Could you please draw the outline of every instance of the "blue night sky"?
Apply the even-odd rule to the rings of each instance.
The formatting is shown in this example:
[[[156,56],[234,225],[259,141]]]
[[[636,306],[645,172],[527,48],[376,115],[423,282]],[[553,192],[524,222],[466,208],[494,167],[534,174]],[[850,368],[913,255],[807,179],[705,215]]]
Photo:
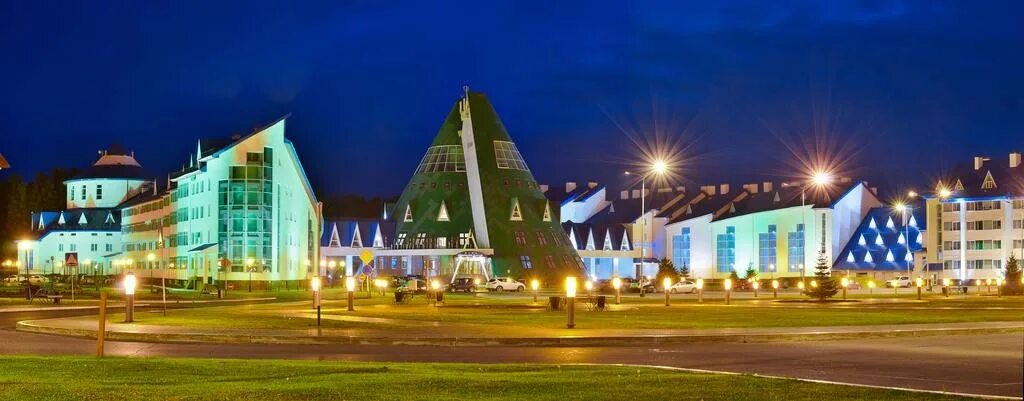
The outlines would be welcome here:
[[[290,111],[289,132],[317,192],[395,195],[401,190],[465,83],[488,94],[540,183],[595,179],[614,183],[624,180],[619,173],[641,157],[634,142],[672,143],[683,147],[679,180],[684,183],[753,181],[795,174],[797,157],[818,144],[844,162],[841,172],[897,188],[921,180],[983,152],[1003,160],[1009,151],[1024,149],[1024,28],[1021,2],[835,1],[643,2],[476,2],[472,5],[429,2],[225,2],[98,2],[8,1],[1,4],[0,116],[4,122],[0,150],[23,176],[54,167],[85,167],[95,159],[97,150],[117,141],[132,150],[149,173],[160,177],[184,163],[197,138],[245,133]]]

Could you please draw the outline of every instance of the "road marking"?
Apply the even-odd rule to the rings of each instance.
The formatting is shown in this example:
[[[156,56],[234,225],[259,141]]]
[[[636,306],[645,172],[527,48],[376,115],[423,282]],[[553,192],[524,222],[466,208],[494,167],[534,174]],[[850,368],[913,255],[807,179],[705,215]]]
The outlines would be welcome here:
[[[748,373],[677,367],[660,365],[626,364],[578,363],[568,363],[567,365],[594,366],[612,366],[642,368],[650,368],[684,372],[729,375],[749,376],[762,378],[792,380],[811,383],[825,384],[869,388],[946,395],[996,400],[1020,400],[1020,397],[1003,396],[930,390],[854,383],[815,379],[781,376],[768,375],[753,373]]]

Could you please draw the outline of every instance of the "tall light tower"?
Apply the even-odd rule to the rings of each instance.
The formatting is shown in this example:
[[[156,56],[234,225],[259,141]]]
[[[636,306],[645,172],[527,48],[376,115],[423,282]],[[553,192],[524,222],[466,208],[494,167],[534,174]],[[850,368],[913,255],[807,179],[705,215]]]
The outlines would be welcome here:
[[[640,195],[641,201],[641,213],[640,217],[642,218],[640,252],[641,250],[640,267],[640,296],[644,296],[644,285],[643,268],[646,257],[646,250],[645,245],[647,242],[647,231],[646,206],[645,202],[646,196],[646,178],[651,175],[658,177],[662,177],[667,172],[669,167],[667,162],[662,159],[655,159],[649,163],[647,171],[639,175],[641,180],[641,191]],[[630,171],[626,171],[625,175],[633,175]]]
[[[823,170],[818,170],[811,173],[809,185],[805,185],[801,189],[801,218],[803,230],[801,239],[803,252],[801,256],[802,263],[800,265],[800,270],[801,282],[805,281],[804,280],[807,263],[806,258],[806,243],[808,228],[806,224],[806,190],[810,185],[819,191],[823,189],[832,182],[832,174]],[[822,240],[824,242],[824,232],[821,232]]]

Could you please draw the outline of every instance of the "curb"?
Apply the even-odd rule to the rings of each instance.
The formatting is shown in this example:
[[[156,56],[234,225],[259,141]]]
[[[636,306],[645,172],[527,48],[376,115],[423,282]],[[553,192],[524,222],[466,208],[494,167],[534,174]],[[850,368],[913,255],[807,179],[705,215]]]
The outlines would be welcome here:
[[[800,333],[699,334],[681,335],[558,337],[411,337],[405,338],[387,337],[331,336],[296,335],[290,336],[201,333],[148,333],[108,331],[105,339],[113,341],[164,343],[260,344],[310,344],[388,345],[467,346],[533,346],[566,347],[637,346],[709,342],[759,343],[768,342],[812,341],[953,335],[1003,334],[1024,332],[1024,325],[1000,327],[914,329],[883,331],[827,331]],[[17,331],[75,337],[96,338],[96,331],[87,329],[44,326],[35,321],[20,321],[16,326]]]

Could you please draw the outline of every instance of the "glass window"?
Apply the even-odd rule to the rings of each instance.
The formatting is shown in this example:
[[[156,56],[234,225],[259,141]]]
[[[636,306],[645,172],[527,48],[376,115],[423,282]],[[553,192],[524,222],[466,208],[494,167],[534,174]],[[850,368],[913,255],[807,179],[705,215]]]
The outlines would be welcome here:
[[[97,200],[101,200],[103,197],[103,189],[102,185],[97,185],[96,188],[96,198]]]
[[[806,267],[805,242],[805,233],[803,224],[797,224],[797,231],[788,233],[788,244],[789,252],[788,252],[790,264],[793,268],[798,268],[800,264]]]
[[[771,271],[771,267],[775,266],[777,258],[777,242],[776,225],[768,225],[768,233],[759,233],[759,268],[760,272],[767,272]]]
[[[717,235],[716,240],[717,247],[716,252],[717,271],[725,273],[733,271],[735,263],[735,227],[730,226],[726,228],[726,233]]]
[[[497,166],[499,168],[525,171],[529,171],[520,153],[513,142],[501,141],[493,141]]]
[[[532,264],[531,260],[529,256],[524,255],[520,257],[521,264],[523,268],[524,269],[532,269]]]
[[[677,268],[690,267],[691,244],[690,231],[690,227],[682,227],[680,235],[673,236],[672,244],[673,248],[673,262]]]
[[[465,172],[465,160],[463,150],[460,145],[440,145],[438,146],[433,146],[428,149],[416,171],[416,174],[422,173],[443,172]]]

